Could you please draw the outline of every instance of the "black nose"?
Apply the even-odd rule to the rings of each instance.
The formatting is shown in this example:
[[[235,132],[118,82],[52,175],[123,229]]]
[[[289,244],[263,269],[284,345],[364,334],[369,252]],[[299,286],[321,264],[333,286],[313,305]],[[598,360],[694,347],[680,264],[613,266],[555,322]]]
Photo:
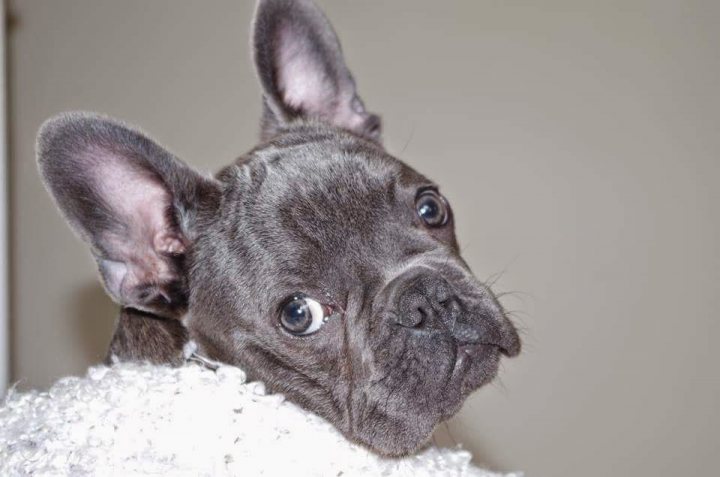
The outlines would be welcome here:
[[[395,301],[394,312],[391,316],[394,324],[419,331],[443,331],[450,334],[455,340],[458,346],[481,344],[497,345],[507,356],[516,356],[520,350],[520,342],[517,332],[494,299],[487,299],[485,303],[478,303],[476,299],[463,299],[443,277],[438,274],[426,272],[422,274],[414,274],[394,284],[393,296]],[[489,289],[486,293],[491,296]]]
[[[450,328],[460,311],[460,304],[458,298],[452,293],[449,284],[440,276],[421,276],[410,281],[399,295],[396,307],[395,321],[398,325],[410,328],[427,329],[425,330]]]

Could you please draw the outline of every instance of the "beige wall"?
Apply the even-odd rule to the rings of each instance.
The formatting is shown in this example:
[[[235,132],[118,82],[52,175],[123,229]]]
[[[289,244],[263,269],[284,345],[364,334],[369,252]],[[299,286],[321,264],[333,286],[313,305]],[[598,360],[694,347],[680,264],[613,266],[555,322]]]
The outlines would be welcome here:
[[[10,363],[9,336],[9,230],[8,224],[9,206],[8,181],[7,116],[6,94],[7,90],[6,61],[6,20],[4,7],[0,13],[0,87],[0,136],[0,395],[4,394],[9,384]]]
[[[332,1],[320,1],[336,25],[368,106],[384,114],[388,149],[440,182],[455,208],[466,257],[481,278],[503,271],[497,290],[518,292],[503,298],[524,330],[525,353],[504,366],[502,382],[477,393],[450,426],[451,435],[476,453],[477,459],[500,469],[525,469],[531,476],[716,475],[720,438],[718,353],[713,349],[720,331],[720,1],[650,1]],[[66,109],[94,109],[137,123],[192,164],[212,171],[255,144],[260,101],[246,46],[252,5],[249,1],[17,0],[9,2],[16,21],[10,40],[13,236],[13,373],[23,387],[47,385],[59,376],[79,372],[104,354],[115,311],[97,284],[90,255],[60,219],[38,180],[33,157],[34,134],[45,117]]]

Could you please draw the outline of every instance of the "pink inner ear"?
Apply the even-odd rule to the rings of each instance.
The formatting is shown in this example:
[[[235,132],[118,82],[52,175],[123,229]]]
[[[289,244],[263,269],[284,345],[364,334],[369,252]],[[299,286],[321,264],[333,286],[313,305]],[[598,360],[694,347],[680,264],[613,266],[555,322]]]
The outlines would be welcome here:
[[[277,50],[277,63],[278,85],[284,103],[307,114],[330,122],[338,126],[353,130],[362,129],[365,119],[361,112],[354,109],[355,90],[352,81],[349,77],[332,78],[323,63],[304,35],[295,31],[291,25],[284,25],[278,32],[279,46]],[[343,64],[334,66],[336,68],[345,68]],[[339,70],[337,74],[344,75]]]
[[[328,77],[320,59],[316,57],[307,40],[289,25],[284,25],[278,32],[279,43],[277,60],[278,84],[285,103],[294,108],[327,118],[332,117],[326,112],[332,112],[334,100],[336,93],[332,79]]]
[[[119,221],[125,224],[133,242],[137,244],[142,243],[154,249],[155,236],[159,233],[169,230],[170,226],[165,216],[165,212],[170,203],[170,195],[159,182],[134,166],[130,162],[112,155],[105,154],[101,157],[97,157],[92,173],[94,179],[99,186],[98,191]]]
[[[92,155],[90,175],[104,201],[117,221],[124,225],[121,229],[109,231],[100,238],[104,247],[113,254],[113,259],[120,261],[124,266],[109,267],[106,282],[111,292],[121,300],[123,296],[130,296],[133,288],[139,285],[163,283],[172,279],[171,270],[163,255],[177,255],[185,252],[185,245],[181,236],[175,233],[165,214],[171,203],[171,197],[162,184],[148,173],[143,171],[126,159],[107,151],[100,151]]]

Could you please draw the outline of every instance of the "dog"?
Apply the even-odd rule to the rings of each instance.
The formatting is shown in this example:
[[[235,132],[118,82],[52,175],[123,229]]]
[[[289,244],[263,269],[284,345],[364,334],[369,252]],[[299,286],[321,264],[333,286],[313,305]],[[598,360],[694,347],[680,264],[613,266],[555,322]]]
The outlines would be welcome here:
[[[457,413],[468,394],[495,378],[501,356],[517,356],[521,346],[518,333],[491,290],[476,279],[460,255],[451,207],[435,183],[388,153],[382,146],[380,117],[366,110],[328,19],[311,0],[260,0],[256,8],[252,38],[254,59],[262,89],[261,144],[212,177],[198,173],[138,130],[102,115],[69,112],[47,120],[38,134],[37,157],[43,182],[74,232],[90,246],[106,291],[122,308],[107,358],[179,365],[185,362],[189,343],[202,358],[239,366],[293,402],[327,419],[350,439],[388,457],[410,454],[428,441],[436,425]]]

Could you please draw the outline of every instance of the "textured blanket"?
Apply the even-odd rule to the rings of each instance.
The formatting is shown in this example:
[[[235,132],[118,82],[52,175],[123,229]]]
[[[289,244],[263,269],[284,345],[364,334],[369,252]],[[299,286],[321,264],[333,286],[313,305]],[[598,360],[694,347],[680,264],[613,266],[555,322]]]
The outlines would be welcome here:
[[[8,393],[0,410],[0,475],[73,475],[125,476],[142,475],[208,476],[341,476],[370,475],[499,477],[470,465],[470,453],[459,449],[428,448],[414,456],[400,459],[379,458],[364,448],[349,442],[326,421],[284,400],[281,395],[267,394],[260,382],[247,382],[243,370],[223,365],[215,371],[193,364],[178,368],[132,364],[92,367],[85,378],[70,377],[60,380],[48,392]]]

